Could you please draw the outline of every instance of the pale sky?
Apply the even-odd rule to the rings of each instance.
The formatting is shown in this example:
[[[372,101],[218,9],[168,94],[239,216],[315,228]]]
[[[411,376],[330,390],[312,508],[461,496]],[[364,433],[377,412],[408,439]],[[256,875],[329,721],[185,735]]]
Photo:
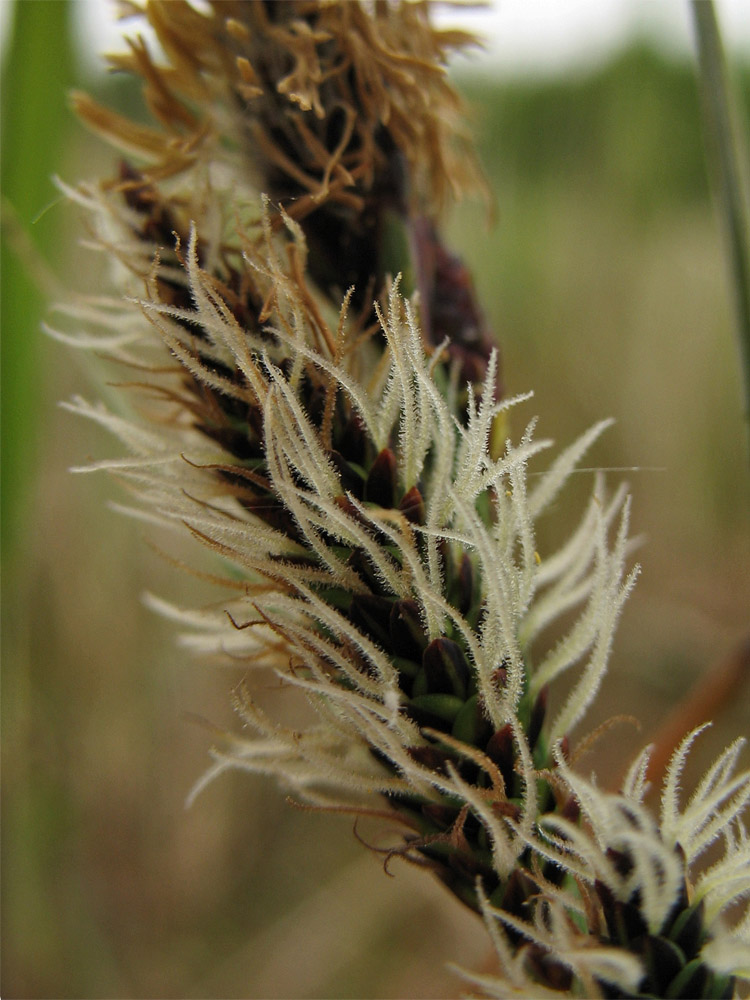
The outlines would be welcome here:
[[[483,10],[447,6],[436,14],[441,23],[470,27],[487,37],[487,51],[472,56],[471,63],[482,70],[507,74],[522,72],[560,72],[597,63],[641,32],[657,39],[668,51],[687,52],[692,44],[689,0],[496,0]],[[114,4],[109,0],[76,0],[78,32],[85,59],[91,68],[98,65],[97,52],[118,46],[119,30],[112,13]],[[725,42],[739,54],[750,60],[750,0],[716,0]],[[0,32],[6,37],[8,16],[12,6],[11,0],[0,0]],[[23,2],[45,2],[41,0],[19,0]],[[202,0],[192,0],[198,7]]]
[[[487,50],[480,59],[483,69],[503,73],[526,72],[559,72],[597,63],[640,34],[655,39],[666,51],[688,53],[693,46],[692,21],[689,0],[497,0],[483,11],[463,12],[460,20],[487,37]],[[750,0],[717,0],[716,5],[725,43],[746,59],[750,59]],[[448,21],[457,13],[448,11],[441,17]]]

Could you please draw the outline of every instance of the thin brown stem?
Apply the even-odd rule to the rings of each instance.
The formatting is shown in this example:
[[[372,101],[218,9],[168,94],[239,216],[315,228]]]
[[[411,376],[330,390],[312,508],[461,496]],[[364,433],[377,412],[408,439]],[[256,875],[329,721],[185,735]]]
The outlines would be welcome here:
[[[655,747],[649,763],[648,777],[653,787],[660,787],[673,753],[687,733],[716,717],[739,695],[742,689],[750,680],[750,635],[745,638],[725,656],[718,660],[667,716],[658,730],[653,741]]]

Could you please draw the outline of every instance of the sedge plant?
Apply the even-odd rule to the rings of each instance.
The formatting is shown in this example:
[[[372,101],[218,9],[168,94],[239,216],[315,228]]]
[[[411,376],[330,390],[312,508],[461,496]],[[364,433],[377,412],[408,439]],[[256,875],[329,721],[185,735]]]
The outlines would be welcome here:
[[[53,335],[108,357],[127,380],[128,413],[78,397],[67,407],[113,432],[124,453],[85,467],[113,472],[133,498],[122,510],[191,537],[209,549],[222,597],[211,605],[189,610],[152,595],[151,606],[179,624],[186,648],[240,662],[249,677],[233,698],[243,728],[219,741],[202,785],[230,767],[271,776],[298,800],[320,808],[384,818],[398,832],[389,850],[429,870],[483,918],[498,959],[492,974],[463,973],[471,989],[488,996],[730,997],[750,971],[750,841],[742,819],[750,799],[750,771],[738,769],[741,739],[724,751],[687,802],[680,793],[680,774],[698,732],[686,733],[667,770],[657,816],[645,804],[649,748],[635,758],[618,790],[577,768],[581,726],[604,678],[618,617],[637,576],[628,529],[630,500],[624,485],[611,490],[600,473],[574,531],[549,551],[538,546],[536,527],[609,421],[602,421],[545,462],[552,442],[537,435],[533,416],[514,440],[507,428],[529,410],[529,398],[503,396],[498,352],[465,267],[441,241],[440,214],[447,201],[483,182],[444,63],[470,36],[433,27],[426,3],[216,0],[197,9],[183,0],[147,0],[129,13],[149,23],[161,47],[155,55],[134,28],[127,53],[110,57],[114,68],[140,77],[151,123],[131,121],[79,93],[73,99],[80,118],[121,152],[111,176],[63,187],[88,219],[89,243],[111,262],[111,287],[63,306]],[[261,711],[252,689],[271,675],[308,698],[312,712],[304,728]],[[549,692],[562,682],[567,692],[551,711]],[[551,644],[546,637],[558,622],[573,623]],[[721,850],[707,866],[704,854],[718,842]]]

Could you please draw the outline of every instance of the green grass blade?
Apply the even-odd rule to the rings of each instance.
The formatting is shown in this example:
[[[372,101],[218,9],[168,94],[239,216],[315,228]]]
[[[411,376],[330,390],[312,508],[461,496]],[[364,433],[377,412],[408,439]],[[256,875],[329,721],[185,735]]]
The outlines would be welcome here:
[[[2,284],[0,327],[2,334],[2,549],[5,562],[24,530],[23,502],[34,473],[38,426],[39,399],[42,388],[40,356],[40,321],[46,307],[37,279],[16,251],[18,234],[30,238],[45,260],[53,263],[60,251],[55,238],[59,213],[43,211],[57,197],[51,175],[60,170],[62,151],[73,119],[66,107],[68,89],[73,81],[73,60],[69,26],[72,4],[67,0],[15,3],[12,39],[3,65],[2,94]]]
[[[710,168],[727,235],[731,276],[733,286],[744,398],[743,403],[750,447],[750,223],[747,194],[748,169],[746,145],[740,141],[739,125],[713,0],[692,0],[692,9],[698,44],[701,95],[705,134]]]

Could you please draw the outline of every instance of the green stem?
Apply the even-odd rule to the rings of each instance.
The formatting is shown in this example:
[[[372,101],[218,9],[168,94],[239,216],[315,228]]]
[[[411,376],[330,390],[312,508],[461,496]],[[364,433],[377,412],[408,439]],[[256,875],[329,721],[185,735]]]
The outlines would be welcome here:
[[[740,141],[738,122],[734,107],[724,52],[713,0],[692,0],[691,4],[697,37],[704,130],[710,168],[727,235],[730,269],[734,292],[743,394],[744,414],[748,432],[748,445],[750,450],[750,224],[747,195],[747,163],[743,161],[744,146]]]
[[[54,268],[60,265],[59,214],[44,211],[58,195],[51,176],[61,170],[67,135],[72,119],[66,107],[67,91],[74,81],[74,61],[70,29],[72,3],[67,0],[49,0],[45,2],[19,2],[14,4],[11,42],[2,66],[2,185],[0,266],[2,273],[2,296],[0,303],[2,388],[0,406],[2,433],[2,545],[5,571],[8,558],[29,526],[27,511],[39,444],[38,419],[43,388],[40,322],[46,307],[39,280],[27,263],[37,255]],[[24,261],[16,251],[23,241],[33,247]]]

